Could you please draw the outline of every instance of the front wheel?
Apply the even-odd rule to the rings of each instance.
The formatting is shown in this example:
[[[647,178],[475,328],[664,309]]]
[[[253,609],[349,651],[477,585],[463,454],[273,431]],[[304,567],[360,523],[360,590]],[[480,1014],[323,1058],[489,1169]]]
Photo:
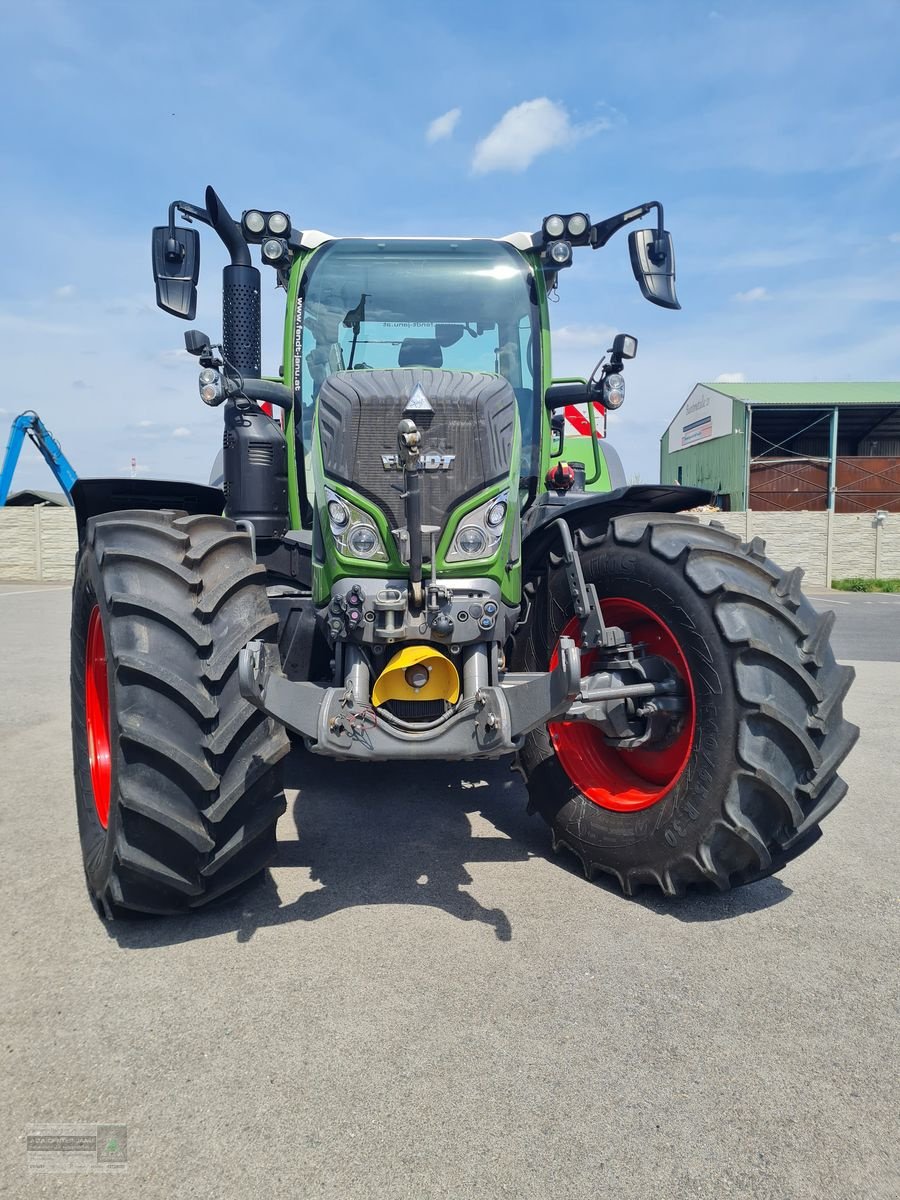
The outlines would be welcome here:
[[[606,623],[623,627],[633,643],[666,660],[679,678],[686,701],[680,723],[663,742],[629,750],[612,748],[597,727],[583,722],[555,722],[529,735],[519,757],[529,788],[530,804],[551,826],[555,848],[565,847],[577,854],[589,879],[599,872],[615,877],[627,896],[644,884],[657,884],[666,895],[679,895],[692,884],[710,882],[722,890],[770,874],[818,839],[820,820],[843,798],[847,787],[835,772],[857,739],[858,729],[842,718],[842,701],[853,679],[853,669],[836,664],[829,642],[832,615],[818,615],[799,589],[801,571],[784,572],[766,558],[760,540],[745,545],[728,532],[679,515],[632,514],[615,519],[600,539],[582,539],[581,559],[586,581],[596,585]],[[517,638],[514,661],[519,670],[545,670],[553,663],[560,637],[579,634],[564,573],[551,567],[537,583],[528,622]],[[583,654],[582,674],[591,672],[591,655]]]
[[[236,668],[241,647],[252,638],[275,639],[277,621],[267,598],[264,570],[254,562],[249,537],[226,518],[173,512],[125,511],[90,519],[79,557],[73,589],[71,645],[72,734],[77,815],[88,891],[102,917],[182,913],[212,901],[260,873],[275,856],[275,824],[285,808],[278,763],[290,747],[286,733],[242,698]]]

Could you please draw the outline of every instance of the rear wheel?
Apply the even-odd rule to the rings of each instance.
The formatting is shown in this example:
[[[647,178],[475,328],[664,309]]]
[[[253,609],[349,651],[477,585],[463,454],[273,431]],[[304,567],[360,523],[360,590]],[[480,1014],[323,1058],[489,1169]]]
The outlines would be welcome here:
[[[239,696],[236,656],[248,639],[274,639],[277,621],[266,596],[264,570],[253,560],[248,537],[225,518],[133,510],[91,519],[77,566],[73,594],[71,665],[73,753],[78,821],[88,890],[99,912],[108,918],[136,913],[177,913],[196,907],[232,890],[267,866],[275,853],[275,825],[285,806],[277,765],[290,746],[286,733]]]
[[[829,642],[832,615],[818,615],[799,589],[801,571],[784,572],[767,559],[760,540],[745,546],[732,534],[681,515],[634,514],[616,518],[602,538],[582,540],[581,558],[586,580],[596,584],[606,624],[623,626],[634,643],[667,660],[680,679],[687,703],[679,724],[663,743],[630,750],[616,750],[590,724],[556,722],[529,735],[519,758],[529,784],[530,805],[550,824],[555,846],[573,850],[589,876],[611,874],[629,896],[642,884],[655,884],[671,896],[698,882],[724,889],[772,873],[819,838],[819,823],[847,791],[836,770],[856,740],[859,731],[842,718],[842,700],[853,678],[853,669],[836,664]],[[532,610],[516,644],[515,663],[522,670],[543,670],[553,663],[560,637],[579,634],[563,570],[551,569],[536,585]],[[583,675],[591,671],[592,654],[583,654]]]

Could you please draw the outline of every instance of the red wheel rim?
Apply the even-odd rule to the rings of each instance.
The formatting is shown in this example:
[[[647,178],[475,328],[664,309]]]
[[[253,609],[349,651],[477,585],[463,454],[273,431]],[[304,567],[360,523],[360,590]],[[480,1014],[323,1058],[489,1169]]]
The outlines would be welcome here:
[[[599,806],[612,811],[629,812],[647,808],[658,802],[674,785],[685,770],[693,743],[696,721],[694,689],[689,669],[678,641],[668,626],[647,607],[633,600],[617,597],[600,601],[606,624],[621,626],[635,644],[640,643],[651,653],[667,659],[687,686],[689,707],[683,729],[671,744],[659,749],[618,750],[606,744],[599,730],[584,722],[550,722],[548,729],[558,760],[571,781],[586,797]],[[559,635],[578,639],[580,628],[579,618],[572,618]],[[582,674],[590,674],[596,651],[582,653]],[[557,665],[558,646],[553,649],[550,667]]]
[[[85,672],[85,707],[87,742],[93,796],[98,818],[103,828],[107,828],[109,811],[111,784],[111,765],[107,663],[104,638],[99,609],[96,604],[90,614],[87,637]]]

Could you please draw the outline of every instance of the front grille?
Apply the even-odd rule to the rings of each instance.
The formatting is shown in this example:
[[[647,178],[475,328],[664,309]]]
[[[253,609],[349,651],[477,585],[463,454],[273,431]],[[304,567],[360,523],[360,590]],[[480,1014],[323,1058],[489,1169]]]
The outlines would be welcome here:
[[[422,701],[410,701],[392,700],[386,702],[383,706],[391,715],[401,720],[413,722],[417,721],[426,722],[435,720],[442,716],[449,706],[447,702],[442,700]]]
[[[451,511],[467,496],[505,478],[509,472],[517,413],[515,394],[506,379],[480,373],[420,368],[336,373],[328,377],[319,393],[319,428],[325,473],[379,504],[393,529],[405,525],[401,470],[385,470],[383,455],[397,455],[397,428],[412,393],[418,382],[434,411],[409,413],[423,433],[422,453],[454,457],[448,469],[422,471],[422,521],[443,528]]]

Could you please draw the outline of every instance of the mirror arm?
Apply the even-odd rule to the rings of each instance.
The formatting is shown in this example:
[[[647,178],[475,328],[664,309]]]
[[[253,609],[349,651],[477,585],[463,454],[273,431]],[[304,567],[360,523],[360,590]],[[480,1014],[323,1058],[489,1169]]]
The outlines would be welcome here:
[[[182,201],[172,201],[168,208],[168,239],[165,252],[167,261],[178,262],[184,259],[185,255],[184,246],[178,241],[175,223],[175,216],[176,210],[182,214],[188,222],[197,220],[207,224],[212,224],[206,210]]]
[[[652,200],[603,221],[598,222],[591,227],[590,244],[594,250],[603,247],[617,231],[632,222],[641,218],[655,208],[658,216],[657,227],[657,236],[661,237],[664,230],[664,219],[662,203]]]

